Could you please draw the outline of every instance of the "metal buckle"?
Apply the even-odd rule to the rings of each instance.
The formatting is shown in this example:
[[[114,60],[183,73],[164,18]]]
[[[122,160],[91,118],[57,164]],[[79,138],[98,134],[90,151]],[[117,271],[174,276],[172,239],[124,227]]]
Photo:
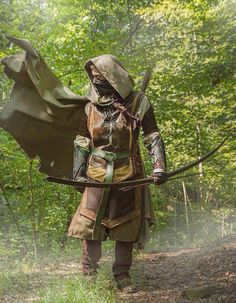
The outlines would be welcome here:
[[[111,152],[107,151],[105,153],[105,160],[106,158],[107,162],[111,162],[115,160],[116,160],[117,156],[116,153]]]

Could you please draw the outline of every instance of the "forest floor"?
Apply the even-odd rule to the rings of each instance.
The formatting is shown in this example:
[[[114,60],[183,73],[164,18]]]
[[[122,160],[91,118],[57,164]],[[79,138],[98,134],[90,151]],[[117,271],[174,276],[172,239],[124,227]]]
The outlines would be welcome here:
[[[3,271],[0,277],[0,303],[46,302],[61,303],[65,302],[72,303],[109,303],[132,303],[136,302],[143,303],[151,302],[164,303],[185,303],[189,302],[202,303],[236,303],[236,236],[229,236],[214,242],[206,243],[200,247],[162,251],[151,251],[135,255],[132,273],[133,280],[137,289],[135,293],[129,294],[119,293],[111,280],[111,256],[105,256],[101,262],[101,266],[107,269],[100,277],[98,281],[90,288],[89,281],[81,277],[81,267],[79,258],[71,257],[66,259],[60,258],[42,260],[34,265],[22,266],[20,271],[14,272],[13,268]],[[100,283],[106,277],[103,285]]]

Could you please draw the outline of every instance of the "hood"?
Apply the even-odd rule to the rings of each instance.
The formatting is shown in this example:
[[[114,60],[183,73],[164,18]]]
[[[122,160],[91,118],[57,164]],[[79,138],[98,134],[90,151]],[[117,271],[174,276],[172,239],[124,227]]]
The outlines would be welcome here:
[[[94,58],[87,61],[85,65],[85,69],[90,79],[90,88],[88,94],[88,96],[93,103],[97,104],[101,104],[103,103],[94,86],[92,82],[93,78],[91,74],[90,65],[93,64],[110,84],[119,94],[123,99],[127,99],[126,98],[132,91],[134,85],[134,81],[118,59],[114,56],[109,54],[105,54]]]

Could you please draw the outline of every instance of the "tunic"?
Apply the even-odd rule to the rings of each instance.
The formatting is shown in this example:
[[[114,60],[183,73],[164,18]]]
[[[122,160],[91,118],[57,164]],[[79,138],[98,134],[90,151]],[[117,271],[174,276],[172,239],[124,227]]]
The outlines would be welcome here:
[[[130,155],[124,158],[114,160],[114,166],[113,181],[118,181],[138,179],[144,177],[143,165],[140,154],[139,147],[139,137],[140,129],[142,129],[145,137],[158,131],[154,115],[153,110],[147,97],[143,94],[139,94],[132,92],[124,102],[125,106],[134,114],[139,113],[139,117],[141,121],[140,125],[134,128],[133,121],[122,112],[118,111],[113,105],[105,106],[96,105],[91,102],[86,105],[88,135],[87,136],[90,140],[90,148],[117,153],[130,151]],[[111,189],[108,200],[100,231],[96,238],[93,237],[94,222],[104,193],[104,189],[98,188],[86,188],[84,192],[79,206],[73,218],[68,231],[68,236],[72,236],[89,240],[93,239],[100,240],[106,240],[107,238],[118,241],[138,241],[142,228],[143,221],[147,219],[150,223],[154,223],[154,218],[152,208],[150,202],[150,195],[147,187],[136,187],[125,191],[120,189]],[[90,155],[88,161],[87,176],[94,181],[102,182],[106,179],[107,164],[106,160],[95,155]],[[82,136],[78,136],[78,141]],[[145,217],[142,221],[142,216]]]

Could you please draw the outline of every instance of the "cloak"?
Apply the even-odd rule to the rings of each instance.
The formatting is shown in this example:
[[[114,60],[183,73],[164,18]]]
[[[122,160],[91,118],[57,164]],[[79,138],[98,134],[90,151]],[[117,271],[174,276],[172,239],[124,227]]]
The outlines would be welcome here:
[[[76,94],[62,84],[60,80],[56,77],[48,67],[40,55],[33,47],[30,42],[26,40],[9,37],[10,41],[24,50],[24,54],[12,55],[2,59],[1,62],[4,66],[4,71],[8,77],[14,81],[9,101],[0,113],[0,126],[14,137],[22,148],[30,158],[39,157],[39,170],[44,173],[50,175],[68,178],[72,178],[73,168],[73,163],[74,141],[77,135],[86,137],[88,132],[87,123],[86,105],[92,102],[94,105],[102,105],[98,96],[91,82],[88,96],[83,97]],[[129,100],[129,96],[133,97],[133,80],[117,59],[110,55],[104,55],[96,58],[92,59],[86,63],[85,67],[91,80],[91,76],[88,69],[91,63],[98,67],[100,71],[113,87],[119,93],[122,98]],[[140,219],[141,221],[139,235],[137,241],[140,247],[149,239],[149,228],[155,221],[150,196],[150,191],[146,185],[142,192],[142,209]],[[149,103],[145,96],[126,106],[141,119],[149,107]],[[136,219],[128,221],[127,225],[123,224],[120,234],[127,234],[127,230],[132,231],[132,224],[137,226]],[[144,176],[144,170],[143,163],[141,163],[142,175]],[[117,232],[114,227],[114,234]],[[108,64],[109,68],[105,65]]]
[[[71,178],[73,169],[73,142],[77,134],[83,135],[87,132],[85,108],[88,98],[80,96],[74,93],[68,88],[64,86],[48,67],[38,52],[33,47],[29,41],[11,37],[7,39],[24,50],[23,54],[12,55],[2,59],[1,62],[4,66],[4,71],[9,78],[15,81],[10,96],[10,100],[4,107],[0,114],[0,126],[12,135],[30,158],[39,157],[39,170],[49,175]]]

